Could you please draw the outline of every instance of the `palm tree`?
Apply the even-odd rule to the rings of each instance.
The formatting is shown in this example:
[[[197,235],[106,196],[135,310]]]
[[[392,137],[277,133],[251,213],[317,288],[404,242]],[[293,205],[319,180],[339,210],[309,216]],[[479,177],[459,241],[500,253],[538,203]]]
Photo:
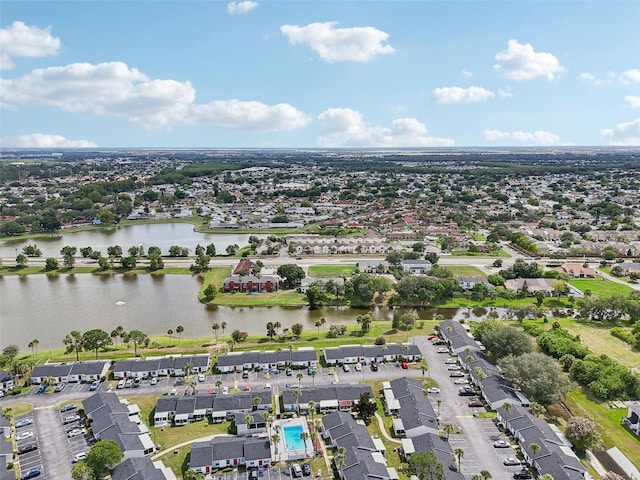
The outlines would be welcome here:
[[[508,431],[509,430],[508,425],[508,417],[510,412],[512,408],[512,404],[509,402],[505,402],[503,405],[503,406],[505,413],[505,417],[504,421],[505,425],[504,425],[506,430]]]
[[[169,337],[171,339],[173,334],[175,332],[171,329],[168,329],[167,334]],[[170,347],[171,345],[171,341],[170,339],[169,344]]]
[[[299,399],[302,393],[301,390],[297,389],[292,392],[296,399],[296,410],[298,415],[300,414],[299,403]]]
[[[305,456],[307,456],[307,441],[309,438],[309,433],[305,431],[304,431],[300,433],[300,439],[304,442],[305,448]]]
[[[262,416],[266,425],[268,434],[270,433],[270,428],[273,420],[273,416],[271,413],[267,412],[266,412],[262,414]]]
[[[224,338],[224,332],[227,326],[227,323],[223,321],[220,325],[222,330],[222,335]]]
[[[278,460],[278,447],[280,439],[280,435],[276,432],[277,433],[273,433],[270,437],[271,442],[274,446],[275,447],[275,451],[276,461]]]
[[[6,408],[2,409],[2,417],[3,417],[8,421],[10,422],[14,415],[13,416],[13,411],[11,407],[4,407]]]
[[[535,458],[537,453],[540,449],[542,447],[538,444],[533,442],[529,444],[529,448],[531,449],[532,453],[532,457],[531,466],[536,469],[535,464]]]
[[[336,453],[334,456],[334,461],[338,470],[344,465],[344,463],[346,456],[346,448],[341,446],[339,446]]]
[[[251,425],[254,421],[254,419],[253,415],[248,414],[244,416],[244,421],[247,426],[247,431],[251,429]]]
[[[323,330],[326,324],[326,319],[323,315],[323,317],[321,317],[319,321],[323,328]]]
[[[481,476],[483,480],[488,480],[492,478],[492,477],[491,473],[487,470],[483,470],[480,472],[480,476]]]
[[[261,397],[257,396],[255,398],[254,396],[252,400],[253,404],[253,410],[256,411],[262,400]]]
[[[115,329],[111,331],[110,336],[110,337],[114,339],[115,343],[116,349],[118,348],[118,343],[117,338],[119,335],[119,334]]]
[[[422,358],[420,362],[420,367],[422,370],[422,374],[424,380],[425,371],[428,372],[428,369],[429,367],[427,362],[426,359]]]
[[[187,380],[190,375],[193,368],[193,363],[189,362],[185,364],[183,368],[185,373]]]
[[[321,325],[322,327],[322,322],[320,320],[316,320],[315,324],[313,324],[317,327],[318,335],[318,339],[320,336],[319,332]]]
[[[448,440],[451,433],[452,433],[455,431],[455,427],[451,424],[449,423],[445,423],[442,428],[446,435],[445,439]]]
[[[318,436],[318,432],[314,431],[310,433],[310,437],[313,445],[314,456],[315,458],[316,452],[316,448]]]
[[[461,459],[463,458],[464,454],[464,450],[461,448],[456,448],[453,453],[457,460],[457,464],[458,472],[462,473],[461,468]]]
[[[298,380],[299,384],[299,388],[301,388],[301,381],[304,377],[302,373],[298,373],[296,376],[296,377]]]
[[[216,342],[218,338],[218,330],[220,327],[221,326],[217,323],[213,323],[212,328],[214,332],[215,338]]]
[[[216,387],[218,387],[219,392],[218,392],[220,395],[221,391],[221,387],[223,383],[221,380],[217,380],[215,383]]]
[[[181,335],[184,331],[184,327],[182,325],[178,325],[176,329],[176,333],[180,334],[179,335],[179,340],[178,344],[180,344],[181,339]]]
[[[311,414],[312,421],[313,421],[316,407],[316,405],[315,401],[311,400],[308,402],[309,410]]]
[[[439,422],[440,412],[440,408],[442,401],[443,400],[439,399],[437,401],[437,414],[438,420]]]
[[[317,373],[316,369],[315,368],[311,371],[312,381],[312,385],[314,388],[315,384],[315,377]]]
[[[39,343],[39,340],[36,338],[29,342],[28,347],[32,349],[32,356],[34,353],[34,347],[36,350],[36,354],[37,352],[37,347]]]

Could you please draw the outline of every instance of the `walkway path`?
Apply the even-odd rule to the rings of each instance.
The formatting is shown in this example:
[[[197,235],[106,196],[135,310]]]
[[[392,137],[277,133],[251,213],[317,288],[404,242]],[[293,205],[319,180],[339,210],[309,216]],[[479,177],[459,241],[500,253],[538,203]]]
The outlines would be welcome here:
[[[390,442],[402,445],[402,442],[389,436],[389,434],[387,433],[383,418],[376,411],[375,416],[378,422],[379,428],[381,433],[385,438],[387,440]]]
[[[157,460],[157,459],[174,450],[197,442],[203,442],[208,441],[214,438],[221,437],[230,437],[233,435],[225,434],[214,434],[206,436],[192,439],[191,439],[163,450],[155,454],[150,458],[153,460]]]

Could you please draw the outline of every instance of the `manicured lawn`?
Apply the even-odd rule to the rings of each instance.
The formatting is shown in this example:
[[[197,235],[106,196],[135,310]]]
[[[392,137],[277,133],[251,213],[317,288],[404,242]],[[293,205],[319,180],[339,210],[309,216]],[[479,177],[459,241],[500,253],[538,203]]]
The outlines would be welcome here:
[[[34,408],[33,404],[25,402],[20,403],[15,403],[8,407],[1,408],[2,412],[4,412],[6,408],[10,408],[13,418],[30,413]]]
[[[238,306],[305,306],[308,302],[306,295],[293,290],[280,290],[282,291],[267,293],[262,292],[257,294],[239,293],[218,293],[214,299],[209,303],[217,305]]]
[[[597,403],[591,399],[581,389],[575,389],[567,395],[565,402],[570,409],[573,415],[589,417],[592,420],[599,426],[603,445],[605,449],[617,446],[637,468],[640,468],[640,457],[638,453],[640,450],[640,439],[636,437],[623,426],[620,421],[622,416],[626,414],[627,409],[617,409],[609,408],[604,404]]]
[[[357,265],[314,265],[309,267],[308,272],[308,277],[319,278],[340,278],[344,276],[351,277],[357,269]]]
[[[582,291],[589,290],[591,291],[593,295],[608,296],[616,294],[627,296],[634,290],[631,287],[606,280],[601,277],[598,279],[571,279],[568,283]]]
[[[478,268],[473,266],[446,266],[445,268],[450,271],[455,275],[463,275],[468,276],[479,275],[486,276],[484,272]]]

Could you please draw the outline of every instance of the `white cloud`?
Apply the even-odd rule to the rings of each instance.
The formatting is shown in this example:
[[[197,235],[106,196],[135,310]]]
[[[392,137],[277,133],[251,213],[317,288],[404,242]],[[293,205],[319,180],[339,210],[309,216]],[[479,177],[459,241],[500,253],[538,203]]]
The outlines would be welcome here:
[[[547,145],[558,144],[560,137],[553,133],[541,130],[532,132],[518,131],[509,132],[498,130],[484,130],[482,133],[486,140],[492,141],[501,140],[508,140],[520,143],[538,145]]]
[[[3,51],[0,55],[0,69],[9,69],[15,66],[12,57],[40,57],[54,55],[58,53],[61,44],[60,39],[51,35],[50,31],[50,27],[44,29],[34,26],[30,26],[20,21],[16,21],[8,27],[0,30],[0,43]]]
[[[250,0],[246,0],[238,2],[233,1],[228,3],[227,8],[228,13],[232,15],[239,14],[245,14],[256,8],[258,5],[258,3]]]
[[[549,80],[553,80],[557,74],[567,70],[559,64],[558,60],[554,55],[544,52],[535,52],[531,44],[521,44],[515,39],[508,40],[508,48],[496,54],[495,59],[499,63],[494,65],[494,69],[502,74],[506,78],[514,80],[528,80],[540,76],[544,76]]]
[[[15,148],[82,148],[97,147],[95,143],[85,140],[70,140],[60,135],[56,135],[37,133],[22,135],[16,137],[3,139],[2,142],[6,147]]]
[[[578,76],[579,79],[591,83],[596,86],[599,86],[603,84],[603,80],[602,80],[598,78],[594,75],[586,72],[582,73]]]
[[[463,68],[462,73],[463,76],[467,78],[469,78],[473,76],[473,72],[468,70],[465,68]]]
[[[291,45],[306,44],[319,55],[321,59],[327,62],[349,61],[364,62],[370,61],[377,55],[391,54],[396,50],[387,44],[388,34],[373,27],[336,28],[337,22],[326,22],[324,23],[314,23],[301,27],[297,25],[284,25],[280,27],[281,32],[287,37]]]
[[[435,88],[432,92],[433,99],[435,103],[440,104],[467,103],[473,103],[482,102],[495,97],[494,93],[482,87],[472,86],[468,88],[463,88],[454,86],[454,87]]]
[[[632,69],[624,72],[620,75],[620,81],[624,84],[636,83],[640,83],[640,69]]]
[[[634,120],[628,122],[620,123],[611,129],[605,129],[601,130],[600,134],[610,139],[612,144],[617,145],[640,145],[640,116]]]
[[[640,96],[625,96],[625,101],[629,107],[634,108],[640,108]]]
[[[454,141],[447,138],[430,137],[424,124],[413,118],[402,118],[393,120],[390,127],[377,127],[369,125],[364,121],[360,112],[347,108],[330,108],[321,113],[318,118],[321,124],[318,144],[324,147],[379,147],[383,148],[400,147],[449,146],[454,145]]]
[[[274,131],[298,128],[309,123],[308,117],[288,104],[268,105],[253,101],[226,100],[203,104],[195,104],[196,92],[191,83],[172,80],[150,79],[138,70],[120,62],[98,64],[78,63],[65,66],[38,69],[16,79],[0,79],[0,103],[7,108],[46,106],[59,108],[67,112],[124,117],[133,123],[144,128],[169,128],[175,125],[205,124],[224,128],[253,129]]]
[[[497,93],[499,97],[504,98],[508,98],[513,96],[513,95],[510,88],[508,87],[504,89],[498,89]]]

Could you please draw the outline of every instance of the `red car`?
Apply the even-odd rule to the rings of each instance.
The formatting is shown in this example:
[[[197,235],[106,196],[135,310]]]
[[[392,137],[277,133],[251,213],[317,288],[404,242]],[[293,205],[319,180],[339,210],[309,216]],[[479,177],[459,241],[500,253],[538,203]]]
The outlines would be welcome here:
[[[408,363],[406,362],[402,362],[401,364],[401,368],[404,369],[408,369]]]
[[[436,335],[430,335],[426,338],[428,338],[428,340],[433,340],[438,338],[438,336]]]

